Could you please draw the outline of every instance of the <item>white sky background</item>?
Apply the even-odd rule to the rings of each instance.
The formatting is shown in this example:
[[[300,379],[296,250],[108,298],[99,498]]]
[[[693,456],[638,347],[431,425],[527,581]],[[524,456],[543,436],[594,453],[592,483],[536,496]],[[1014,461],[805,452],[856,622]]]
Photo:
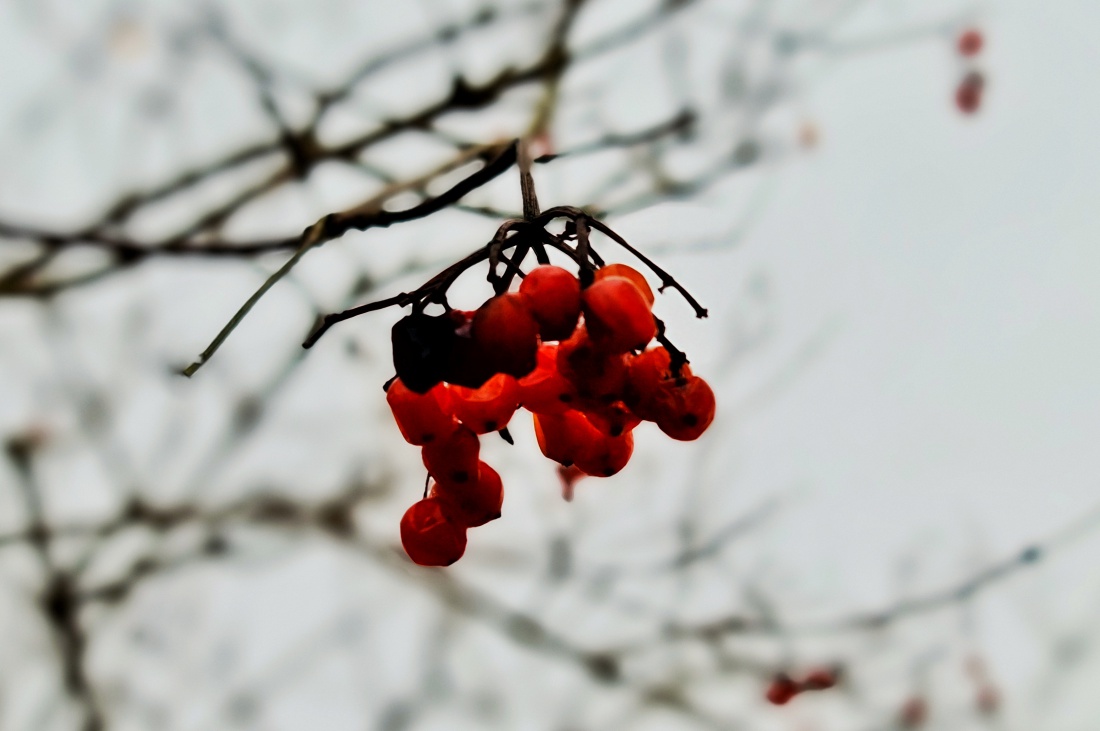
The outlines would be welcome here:
[[[805,94],[774,121],[793,136],[800,121],[812,120],[821,131],[821,144],[703,199],[721,206],[724,190],[744,201],[758,182],[767,195],[762,210],[741,239],[727,249],[661,257],[715,316],[695,323],[671,294],[660,304],[700,374],[714,374],[723,398],[711,442],[689,447],[640,436],[636,465],[607,485],[584,484],[576,504],[554,500],[550,467],[494,445],[490,455],[533,484],[511,525],[493,525],[470,541],[469,565],[454,570],[474,582],[503,581],[492,551],[551,533],[544,523],[578,535],[581,566],[592,566],[665,546],[643,530],[694,487],[706,496],[698,519],[703,533],[775,495],[786,496],[780,517],[725,566],[729,572],[750,571],[782,600],[781,612],[793,625],[889,605],[903,596],[948,586],[1075,521],[1100,502],[1100,218],[1096,181],[1100,163],[1099,4],[1087,0],[1010,1],[987,4],[975,16],[988,41],[977,62],[989,78],[981,113],[965,119],[953,107],[952,92],[963,71],[947,35],[884,47],[805,69]],[[958,642],[985,655],[1010,707],[1003,728],[1087,731],[1100,725],[1100,664],[1093,653],[1066,681],[1051,681],[1052,648],[1065,639],[1095,644],[1100,591],[1100,540],[1092,535],[982,595],[963,630],[954,611],[927,634],[918,617],[894,638],[902,646]],[[223,635],[252,632],[239,675],[269,666],[284,637],[303,639],[340,602],[405,616],[405,596],[390,605],[347,581],[337,558],[304,554],[261,576],[211,576],[165,593],[195,602],[213,648]],[[152,267],[145,280],[126,280],[133,296],[157,301],[156,322],[171,329],[153,338],[152,353],[179,359],[196,351],[255,282],[255,274],[188,271],[169,293],[159,289],[169,275]],[[252,460],[276,472],[318,460],[296,441],[326,420],[309,409],[334,408],[360,417],[382,413],[381,394],[371,383],[351,394],[325,384],[347,385],[350,371],[331,370],[335,347],[303,376],[302,395],[285,407],[293,426],[257,447]],[[249,368],[295,344],[308,321],[295,294],[281,294],[226,351],[225,379],[242,385],[257,382]],[[48,211],[66,196],[43,196],[46,186],[59,183],[80,204],[87,178],[53,179],[48,160],[26,179],[0,175],[0,212]],[[219,699],[219,679],[207,678],[197,649],[191,665],[152,672],[183,705],[198,697],[184,728],[204,728]],[[333,728],[353,727],[359,710],[307,690],[284,701],[279,728],[299,728],[324,706]],[[772,317],[767,340],[724,370],[722,338],[742,319],[754,317],[761,297]],[[619,229],[638,245],[663,244],[672,209],[712,216],[692,204],[623,218]],[[399,442],[365,425],[320,446],[333,453],[358,439],[374,441],[367,453],[400,452]],[[11,429],[34,412],[34,397],[21,390],[0,402],[3,425]],[[309,284],[339,274],[353,256],[325,251],[301,277]],[[683,613],[700,618],[727,599],[724,589],[704,581]],[[396,624],[373,651],[393,663],[418,630]],[[760,728],[788,728],[807,719],[805,709],[764,710]],[[888,22],[901,3],[884,2],[865,18],[853,18],[852,35]],[[485,677],[531,670],[522,662],[487,650]],[[36,321],[25,307],[0,318],[11,338],[26,337]],[[91,317],[113,318],[123,307],[110,295],[89,295]],[[535,581],[498,590],[517,604],[537,603]],[[197,289],[205,296],[183,315],[166,304]],[[836,728],[849,728],[841,710],[812,706]],[[906,670],[893,667],[891,698],[904,697]],[[370,521],[393,532],[403,504]],[[576,630],[597,635],[616,619],[598,617]],[[632,479],[653,473],[659,485],[633,491]],[[540,690],[518,682],[516,706]],[[553,202],[569,194],[550,182],[545,197]],[[381,324],[355,326],[364,344]],[[9,384],[33,367],[9,364]],[[184,419],[208,412],[197,398]],[[535,450],[531,437],[520,433],[518,449]],[[281,340],[270,335],[277,322],[292,334]],[[614,519],[615,511],[636,511],[633,522]],[[5,88],[19,87],[9,61]],[[879,666],[855,667],[856,678]],[[409,473],[403,488],[422,479]]]

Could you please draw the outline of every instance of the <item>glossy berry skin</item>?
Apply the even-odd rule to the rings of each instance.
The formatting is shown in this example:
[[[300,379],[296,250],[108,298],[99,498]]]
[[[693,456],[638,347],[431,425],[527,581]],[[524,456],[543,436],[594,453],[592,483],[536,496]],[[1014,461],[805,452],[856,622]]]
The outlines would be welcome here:
[[[618,276],[609,276],[596,281],[583,292],[582,298],[586,329],[593,342],[601,349],[610,353],[626,353],[632,350],[644,348],[656,335],[657,329],[649,304],[637,286],[627,278]]]
[[[476,434],[465,426],[458,426],[452,432],[433,441],[422,448],[422,459],[427,470],[436,481],[448,485],[459,485],[474,481],[478,479],[480,443]]]
[[[533,413],[552,414],[560,414],[570,409],[577,401],[576,389],[558,370],[556,361],[558,346],[554,344],[542,344],[538,352],[536,369],[518,381],[521,404]]]
[[[451,397],[451,411],[464,425],[476,434],[484,434],[500,430],[506,426],[519,406],[520,400],[520,389],[514,377],[499,372],[478,389],[471,389],[460,386],[452,386],[448,389]]]
[[[444,384],[438,384],[424,394],[419,394],[407,388],[401,378],[397,378],[391,383],[386,393],[386,398],[402,436],[411,444],[421,446],[428,444],[448,434],[457,427],[457,422],[448,412],[447,401],[448,397]]]
[[[531,270],[522,281],[519,287],[520,293],[539,325],[542,341],[556,341],[568,338],[576,327],[581,312],[581,289],[579,279],[567,270],[553,265],[541,265]]]
[[[603,403],[610,403],[621,399],[627,384],[627,361],[622,353],[609,353],[598,346],[588,335],[585,327],[578,327],[573,336],[558,345],[556,362],[559,373],[575,387],[580,397]]]
[[[957,49],[960,55],[967,57],[971,57],[976,55],[981,51],[984,44],[984,40],[982,35],[977,29],[969,29],[960,35],[957,42]]]
[[[476,347],[494,373],[504,373],[520,379],[534,369],[539,341],[539,326],[520,293],[509,292],[494,297],[483,304],[475,314],[471,326],[471,336]]]
[[[452,564],[464,554],[467,540],[465,527],[457,523],[448,515],[444,503],[437,498],[428,497],[413,504],[406,512],[400,521],[400,532],[402,544],[410,559],[421,566],[447,566]]]
[[[767,690],[765,696],[768,701],[775,705],[785,705],[798,694],[800,688],[786,674],[780,673],[774,677]]]
[[[619,263],[612,263],[604,266],[596,271],[594,277],[596,281],[611,276],[619,276],[630,280],[639,290],[651,308],[655,301],[655,297],[653,291],[645,277],[637,270],[627,265]]]
[[[500,517],[503,500],[503,490],[502,481],[498,473],[486,463],[480,462],[478,469],[478,479],[462,484],[433,483],[428,497],[438,499],[442,504],[450,520],[467,528],[480,526]]]
[[[705,381],[697,376],[691,376],[685,379],[679,379],[672,385],[663,390],[657,404],[656,424],[665,434],[679,441],[692,441],[699,438],[713,421],[716,405],[713,391]]]

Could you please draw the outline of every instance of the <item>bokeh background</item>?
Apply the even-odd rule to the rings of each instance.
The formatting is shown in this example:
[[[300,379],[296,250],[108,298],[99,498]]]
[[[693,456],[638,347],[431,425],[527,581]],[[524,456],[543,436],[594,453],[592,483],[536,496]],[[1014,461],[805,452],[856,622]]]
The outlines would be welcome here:
[[[12,0],[0,6],[0,523],[0,729],[799,729],[1096,729],[1100,724],[1098,477],[1100,473],[1100,209],[1094,204],[1100,159],[1099,6],[1087,1],[969,3],[956,0],[591,0],[587,2],[287,1],[152,2]],[[482,451],[506,481],[504,518],[472,532],[466,557],[445,571],[416,568],[400,552],[396,524],[425,483],[418,450],[401,441],[383,400],[395,308],[339,324],[311,351],[299,347],[318,315],[406,290],[488,241],[501,221],[521,211],[515,168],[426,219],[348,234],[309,251],[259,302],[211,360],[188,379],[180,375],[254,291],[295,252],[301,231],[324,215],[370,201],[402,211],[478,170],[468,151],[530,133],[537,151],[559,154],[533,170],[541,204],[587,206],[675,275],[711,312],[700,321],[673,291],[658,298],[657,313],[719,396],[718,418],[703,440],[685,445],[639,427],[633,462],[615,478],[581,480],[571,503],[521,415],[512,425],[516,446],[485,438]],[[838,685],[776,706],[765,695],[776,674],[834,671]],[[977,112],[959,110],[955,90],[972,71],[986,79]],[[490,291],[469,275],[451,301],[475,307]],[[982,51],[965,59],[955,45],[967,28],[984,35]]]

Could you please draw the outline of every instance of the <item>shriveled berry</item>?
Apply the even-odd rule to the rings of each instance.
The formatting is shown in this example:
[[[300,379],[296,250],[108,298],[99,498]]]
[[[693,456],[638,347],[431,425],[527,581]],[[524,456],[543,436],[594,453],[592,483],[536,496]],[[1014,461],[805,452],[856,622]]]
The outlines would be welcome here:
[[[619,276],[630,280],[639,290],[650,306],[654,305],[655,299],[653,291],[645,277],[641,272],[627,265],[619,263],[611,263],[602,267],[595,272],[594,279],[598,280],[612,276]]]
[[[581,397],[604,403],[609,403],[621,399],[627,383],[627,361],[622,353],[610,353],[596,345],[588,335],[585,327],[578,327],[573,336],[559,344],[556,361],[559,373],[574,386]]]
[[[558,346],[554,344],[542,344],[538,352],[536,369],[518,381],[521,405],[534,413],[559,414],[570,409],[577,400],[576,388],[557,369],[557,354]]]
[[[464,484],[478,479],[480,442],[476,434],[465,426],[459,426],[450,433],[434,440],[422,448],[422,459],[427,470],[436,481],[446,484]]]
[[[457,423],[447,407],[447,393],[443,384],[439,384],[423,394],[418,394],[407,387],[399,377],[391,383],[386,394],[386,398],[402,436],[412,445],[422,446],[448,434],[457,427]]]
[[[451,358],[455,339],[454,327],[448,318],[414,313],[399,320],[392,328],[391,335],[393,362],[397,374],[409,389],[417,393],[424,393],[443,380],[445,367]]]
[[[457,386],[450,387],[452,413],[467,427],[477,434],[482,434],[497,431],[506,426],[519,406],[520,400],[520,389],[514,377],[499,372],[479,388],[473,389]]]
[[[413,504],[406,512],[400,521],[400,532],[402,544],[410,559],[421,566],[449,566],[463,556],[467,544],[466,528],[452,519],[448,514],[443,502],[436,498],[429,497]]]
[[[539,326],[520,293],[509,292],[491,298],[480,307],[474,316],[471,328],[472,339],[493,372],[507,374],[517,378],[527,375],[535,367],[539,338]]]
[[[622,276],[608,276],[596,281],[583,292],[583,310],[587,330],[592,340],[599,348],[612,353],[624,353],[645,347],[657,333],[656,324],[644,295],[633,282]]]
[[[498,473],[484,462],[479,462],[477,479],[461,484],[433,483],[429,496],[442,502],[445,510],[451,520],[466,527],[477,527],[500,517],[503,499],[503,490],[502,481]]]
[[[579,279],[567,270],[553,265],[540,265],[529,272],[518,287],[539,326],[541,338],[545,341],[555,341],[567,338],[571,335],[577,324],[581,309],[581,291]]]
[[[682,441],[691,441],[699,438],[705,431],[713,420],[716,407],[713,391],[703,379],[697,376],[691,376],[685,379],[679,379],[670,387],[663,389],[657,403],[656,423],[663,432],[674,439]]]

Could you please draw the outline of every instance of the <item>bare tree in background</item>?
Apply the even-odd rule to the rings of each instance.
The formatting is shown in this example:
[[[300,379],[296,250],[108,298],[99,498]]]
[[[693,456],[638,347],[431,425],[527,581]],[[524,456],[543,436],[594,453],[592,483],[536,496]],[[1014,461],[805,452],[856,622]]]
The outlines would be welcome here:
[[[642,729],[996,727],[1001,702],[995,677],[968,640],[967,608],[977,593],[1077,535],[1090,521],[944,587],[871,612],[802,622],[789,619],[796,590],[779,580],[759,539],[790,494],[748,508],[726,498],[722,463],[733,433],[719,422],[700,445],[668,447],[642,438],[633,469],[602,485],[578,484],[579,500],[565,504],[559,475],[537,456],[530,434],[517,434],[517,446],[490,444],[508,488],[504,519],[475,538],[462,565],[444,571],[415,568],[395,544],[398,516],[423,487],[423,467],[386,418],[381,385],[390,375],[388,331],[397,311],[374,313],[342,325],[310,352],[299,347],[320,315],[407,290],[487,241],[502,220],[523,215],[514,140],[531,145],[540,203],[577,206],[621,226],[644,253],[680,262],[732,251],[766,201],[773,168],[816,145],[818,132],[800,106],[804,67],[930,37],[953,38],[969,8],[956,4],[932,21],[900,12],[893,24],[858,36],[846,24],[871,3],[678,0],[659,2],[358,3],[329,0],[316,3],[91,3],[78,9],[26,1],[4,9],[5,34],[35,71],[5,86],[5,166],[0,194],[0,379],[6,462],[0,471],[0,574],[4,580],[0,729],[423,728]],[[766,280],[730,270],[725,302],[706,302],[716,317],[696,326],[683,302],[658,301],[691,337],[712,341],[702,358],[720,377],[765,341],[776,323]],[[805,692],[778,711],[766,698],[779,677],[798,682],[817,669],[836,687]],[[940,698],[937,674],[966,660],[966,677]],[[475,305],[488,291],[473,280],[462,290]]]

